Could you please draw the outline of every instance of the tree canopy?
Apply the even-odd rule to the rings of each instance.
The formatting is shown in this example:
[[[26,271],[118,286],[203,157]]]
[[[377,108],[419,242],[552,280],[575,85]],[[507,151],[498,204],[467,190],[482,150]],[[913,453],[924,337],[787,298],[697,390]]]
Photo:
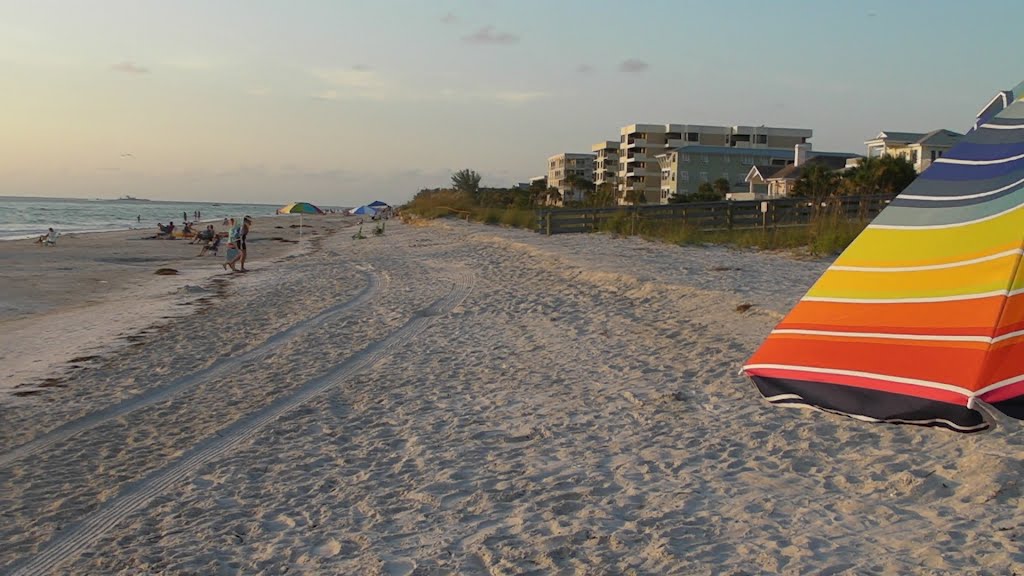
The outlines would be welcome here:
[[[451,177],[453,187],[458,191],[472,198],[476,197],[480,189],[481,175],[475,171],[468,169],[464,169],[454,173]]]

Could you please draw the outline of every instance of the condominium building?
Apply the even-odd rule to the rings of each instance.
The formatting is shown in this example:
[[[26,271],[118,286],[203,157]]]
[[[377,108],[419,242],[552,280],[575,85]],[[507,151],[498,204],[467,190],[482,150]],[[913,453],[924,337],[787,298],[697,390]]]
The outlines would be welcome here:
[[[561,153],[548,158],[548,169],[547,182],[548,186],[556,188],[559,192],[560,200],[555,204],[562,205],[566,202],[585,200],[585,191],[572,185],[573,180],[594,182],[594,170],[595,154],[589,153]]]
[[[591,151],[595,153],[594,176],[593,183],[597,186],[605,184],[615,185],[617,180],[617,176],[619,169],[619,142],[615,141],[604,141],[593,145]]]
[[[812,135],[812,130],[757,126],[722,126],[687,124],[632,124],[620,129],[617,199],[620,204],[664,202],[661,184],[662,168],[658,156],[680,148],[699,146],[743,150],[776,149],[785,148],[790,156],[793,145],[805,143]],[[712,181],[721,176],[715,176]]]
[[[663,204],[668,203],[672,196],[683,196],[697,192],[701,184],[714,182],[722,177],[729,182],[730,188],[729,192],[744,192],[748,190],[747,176],[753,165],[784,166],[795,161],[793,148],[735,148],[727,146],[712,146],[697,145],[681,147],[656,157],[661,171],[659,175],[659,195],[656,201]]]

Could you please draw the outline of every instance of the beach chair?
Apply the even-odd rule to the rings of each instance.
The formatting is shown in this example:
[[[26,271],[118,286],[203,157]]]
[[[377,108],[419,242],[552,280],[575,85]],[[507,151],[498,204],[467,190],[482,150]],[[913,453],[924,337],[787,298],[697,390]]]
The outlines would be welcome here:
[[[199,256],[203,256],[208,253],[212,253],[214,256],[218,255],[219,247],[221,243],[221,237],[216,235],[213,240],[207,242],[202,248]]]
[[[354,234],[352,235],[352,239],[356,240],[357,239],[366,239],[367,237],[363,234],[362,229],[362,225],[360,225],[358,231]]]

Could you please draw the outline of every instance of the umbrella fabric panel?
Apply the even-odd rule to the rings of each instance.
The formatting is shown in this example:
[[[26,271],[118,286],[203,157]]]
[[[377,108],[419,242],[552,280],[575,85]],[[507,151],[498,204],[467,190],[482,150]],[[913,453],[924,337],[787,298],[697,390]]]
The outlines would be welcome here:
[[[881,303],[843,303],[812,301],[802,301],[775,329],[867,332],[871,333],[914,334],[990,336],[1006,300],[998,295],[981,299],[907,303],[899,307]],[[1012,298],[1015,308],[1024,311],[1024,295]]]
[[[975,432],[984,430],[987,426],[978,412],[959,405],[931,400],[915,396],[843,385],[813,384],[800,380],[752,376],[752,380],[766,399],[776,405],[804,405],[811,406],[830,412],[852,415],[861,420],[877,422],[907,423],[948,428],[960,432]]]
[[[1018,100],[968,134],[899,195],[830,267],[772,333],[743,369],[768,399],[777,403],[803,403],[865,419],[944,426],[963,431],[974,431],[985,427],[978,412],[967,408],[972,397],[978,397],[1016,417],[1024,416],[1024,271],[1024,128],[1024,122],[1015,119],[1010,130],[1004,120],[1024,118],[1024,102]]]
[[[300,213],[323,214],[323,211],[314,205],[304,202],[295,202],[297,203],[292,203],[278,210],[279,213]]]

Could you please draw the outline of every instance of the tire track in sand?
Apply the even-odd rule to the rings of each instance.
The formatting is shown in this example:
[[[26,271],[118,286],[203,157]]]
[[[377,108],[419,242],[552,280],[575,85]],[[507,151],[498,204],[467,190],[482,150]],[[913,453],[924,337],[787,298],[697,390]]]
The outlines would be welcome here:
[[[314,316],[273,335],[261,345],[239,356],[222,358],[207,368],[178,378],[166,385],[91,413],[62,425],[0,455],[0,470],[13,462],[38,453],[53,445],[108,421],[122,416],[149,405],[162,401],[200,382],[222,376],[244,364],[253,361],[262,361],[288,342],[342,313],[354,308],[359,308],[378,294],[388,283],[387,275],[383,277],[372,269],[365,273],[367,284],[354,298],[326,309]]]
[[[339,364],[324,376],[311,380],[289,396],[277,400],[260,410],[239,420],[217,433],[216,437],[205,440],[186,452],[176,461],[152,473],[102,505],[90,515],[43,546],[35,556],[9,566],[11,576],[56,573],[59,566],[75,557],[93,544],[129,514],[139,509],[171,486],[187,477],[201,466],[214,460],[250,439],[261,429],[292,409],[380,361],[393,349],[406,343],[425,330],[437,317],[449,312],[461,303],[472,291],[475,279],[471,272],[459,271],[454,279],[454,285],[448,294],[414,315],[402,326],[383,339],[376,341]]]

